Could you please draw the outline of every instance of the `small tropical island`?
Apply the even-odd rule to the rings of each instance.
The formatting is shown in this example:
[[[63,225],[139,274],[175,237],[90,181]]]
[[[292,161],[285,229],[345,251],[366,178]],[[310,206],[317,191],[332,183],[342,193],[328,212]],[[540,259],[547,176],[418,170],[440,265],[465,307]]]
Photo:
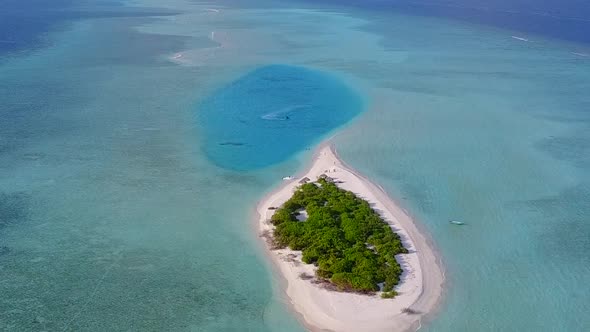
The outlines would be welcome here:
[[[284,176],[282,186],[262,199],[257,206],[260,236],[265,239],[267,252],[280,274],[279,284],[286,294],[288,303],[310,331],[405,331],[418,329],[424,319],[436,306],[441,296],[444,277],[439,259],[425,234],[419,231],[414,222],[382,189],[343,163],[330,145],[324,144],[319,148],[309,169],[299,176]]]
[[[408,253],[398,234],[394,233],[389,225],[373,210],[368,202],[358,197],[352,192],[341,189],[327,176],[322,176],[315,182],[305,183],[298,187],[291,198],[278,208],[270,220],[275,227],[273,239],[275,248],[288,248],[302,251],[302,262],[309,264],[313,264],[317,267],[316,276],[319,280],[327,281],[338,290],[370,294],[382,290],[382,298],[393,298],[396,294],[394,288],[399,282],[403,270],[394,256]]]

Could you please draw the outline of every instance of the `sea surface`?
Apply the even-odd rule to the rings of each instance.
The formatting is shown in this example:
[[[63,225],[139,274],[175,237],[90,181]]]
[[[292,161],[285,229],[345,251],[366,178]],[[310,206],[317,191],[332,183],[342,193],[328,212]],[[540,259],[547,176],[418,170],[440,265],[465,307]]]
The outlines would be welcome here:
[[[588,5],[579,1],[553,2],[428,2],[393,6],[382,1],[210,1],[160,0],[110,1],[6,1],[0,6],[0,331],[303,331],[281,288],[281,281],[264,254],[254,223],[255,203],[280,184],[282,178],[305,168],[317,143],[331,136],[344,160],[384,187],[416,220],[433,241],[444,262],[447,277],[444,298],[438,311],[424,323],[421,331],[589,331],[590,269],[590,50],[587,38]],[[449,225],[449,220],[464,221],[464,227]]]
[[[223,168],[246,171],[270,166],[284,161],[295,154],[312,146],[333,129],[340,127],[351,120],[363,110],[362,98],[340,81],[321,72],[300,67],[281,65],[267,65],[259,68],[229,84],[205,99],[197,108],[198,123],[202,129],[205,155],[213,162]]]

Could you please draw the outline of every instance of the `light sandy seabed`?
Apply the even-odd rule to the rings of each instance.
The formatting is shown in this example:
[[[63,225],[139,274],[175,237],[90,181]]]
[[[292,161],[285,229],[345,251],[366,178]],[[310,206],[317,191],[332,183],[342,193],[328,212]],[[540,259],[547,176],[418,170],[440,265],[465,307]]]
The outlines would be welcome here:
[[[383,299],[378,295],[371,296],[331,291],[311,282],[300,278],[301,274],[315,275],[315,266],[301,262],[301,252],[284,249],[270,251],[270,255],[286,281],[286,292],[295,310],[300,313],[308,327],[313,330],[354,331],[397,331],[416,330],[420,327],[422,318],[434,309],[441,295],[444,276],[441,265],[427,239],[417,228],[410,217],[388,197],[383,190],[342,163],[338,158],[332,147],[326,144],[319,148],[311,168],[303,175],[294,178],[266,197],[257,205],[260,233],[274,229],[269,221],[274,211],[268,207],[278,207],[291,197],[300,180],[305,177],[315,180],[324,173],[338,181],[341,188],[351,191],[371,204],[401,237],[404,244],[411,253],[396,256],[404,271],[400,283],[396,288],[399,294],[395,299]],[[402,313],[403,308],[412,308],[417,314]]]

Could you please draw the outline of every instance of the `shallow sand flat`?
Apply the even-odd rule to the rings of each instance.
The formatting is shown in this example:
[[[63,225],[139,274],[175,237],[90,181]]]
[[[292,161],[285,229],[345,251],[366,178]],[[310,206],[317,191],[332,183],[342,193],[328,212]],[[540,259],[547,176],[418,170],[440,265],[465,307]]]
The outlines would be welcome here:
[[[422,317],[434,309],[440,297],[444,278],[440,263],[424,235],[420,233],[409,216],[391,200],[383,190],[342,163],[331,146],[324,145],[317,152],[311,167],[306,173],[286,183],[280,188],[263,199],[258,206],[260,232],[271,231],[273,226],[269,221],[274,211],[268,207],[278,207],[291,197],[294,189],[299,185],[299,180],[305,177],[315,180],[323,173],[343,183],[337,183],[341,188],[351,191],[371,204],[401,237],[410,253],[396,256],[404,270],[401,282],[396,289],[400,294],[394,299],[383,299],[378,295],[370,296],[331,291],[324,289],[308,280],[300,279],[301,274],[314,275],[315,266],[301,262],[301,252],[284,249],[270,251],[270,255],[286,280],[286,292],[295,310],[300,313],[310,330],[357,331],[402,331],[419,329]],[[414,314],[402,313],[403,308],[410,308],[418,312]]]

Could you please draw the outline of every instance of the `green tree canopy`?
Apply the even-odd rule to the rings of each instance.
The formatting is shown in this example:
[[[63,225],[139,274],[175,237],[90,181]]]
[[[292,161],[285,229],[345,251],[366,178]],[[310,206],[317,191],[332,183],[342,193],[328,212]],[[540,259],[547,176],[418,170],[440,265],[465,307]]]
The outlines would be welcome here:
[[[354,291],[368,293],[379,291],[379,284],[383,282],[383,291],[388,293],[386,297],[391,297],[396,293],[392,290],[399,282],[403,270],[395,258],[396,255],[407,253],[398,234],[394,233],[391,228],[370,206],[368,202],[324,179],[319,179],[317,183],[309,183],[301,185],[289,200],[276,210],[271,220],[275,226],[274,239],[278,247],[286,247],[303,252],[303,262],[317,266],[317,277],[328,281],[343,291]],[[306,221],[298,221],[296,217],[303,208],[307,211],[308,217]]]

